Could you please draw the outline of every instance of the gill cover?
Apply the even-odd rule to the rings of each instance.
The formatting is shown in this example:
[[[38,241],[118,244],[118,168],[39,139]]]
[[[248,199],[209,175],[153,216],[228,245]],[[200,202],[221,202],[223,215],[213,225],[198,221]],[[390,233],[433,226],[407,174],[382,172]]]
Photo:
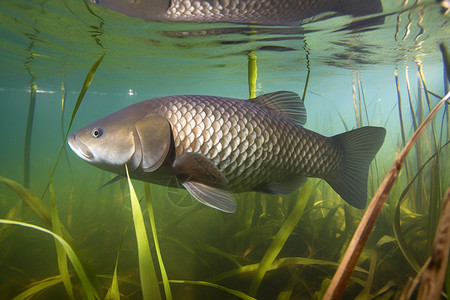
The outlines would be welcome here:
[[[136,149],[141,149],[141,162],[140,167],[145,172],[150,172],[154,171],[160,167],[164,161],[169,151],[171,143],[171,126],[167,119],[156,113],[150,113],[135,122],[135,126],[137,134],[136,141]]]

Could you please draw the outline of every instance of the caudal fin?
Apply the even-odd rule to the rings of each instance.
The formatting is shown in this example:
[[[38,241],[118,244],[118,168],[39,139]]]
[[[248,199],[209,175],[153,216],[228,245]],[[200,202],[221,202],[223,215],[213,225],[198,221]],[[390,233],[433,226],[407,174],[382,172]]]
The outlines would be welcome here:
[[[331,138],[344,149],[344,161],[343,166],[339,174],[333,178],[327,178],[325,179],[332,188],[347,202],[351,205],[357,208],[362,209],[366,207],[367,197],[367,185],[369,166],[371,162],[382,145],[384,141],[386,130],[381,127],[375,127],[367,126],[337,135]]]

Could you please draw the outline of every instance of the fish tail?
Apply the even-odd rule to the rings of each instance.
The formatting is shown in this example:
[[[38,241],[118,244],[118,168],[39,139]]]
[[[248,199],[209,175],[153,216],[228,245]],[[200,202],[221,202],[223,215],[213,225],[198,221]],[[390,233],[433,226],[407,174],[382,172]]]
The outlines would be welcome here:
[[[370,164],[378,151],[383,144],[386,132],[385,128],[367,126],[337,135],[332,137],[332,140],[342,148],[344,153],[343,158],[344,161],[340,170],[333,178],[324,178],[328,183],[346,202],[355,207],[361,209],[365,208],[367,203],[367,183]]]

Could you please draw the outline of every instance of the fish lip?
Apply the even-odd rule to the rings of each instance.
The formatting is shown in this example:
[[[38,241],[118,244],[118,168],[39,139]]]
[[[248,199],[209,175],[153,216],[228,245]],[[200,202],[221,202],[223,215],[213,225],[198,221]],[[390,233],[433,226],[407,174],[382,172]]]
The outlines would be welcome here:
[[[80,157],[88,161],[92,161],[94,157],[93,153],[90,150],[85,144],[76,138],[76,133],[75,135],[74,133],[70,135],[68,139],[68,143],[71,149]]]

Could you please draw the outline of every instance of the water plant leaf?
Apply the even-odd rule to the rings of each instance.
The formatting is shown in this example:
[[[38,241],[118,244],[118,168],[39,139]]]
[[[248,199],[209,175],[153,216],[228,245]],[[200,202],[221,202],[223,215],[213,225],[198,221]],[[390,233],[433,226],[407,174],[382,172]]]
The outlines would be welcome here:
[[[256,97],[255,88],[256,88],[257,72],[257,62],[256,64],[257,57],[252,50],[248,54],[248,78],[249,94],[249,98],[252,99]]]
[[[10,300],[25,300],[29,299],[33,297],[37,294],[46,289],[56,285],[60,283],[62,279],[60,275],[59,276],[55,276],[53,277],[47,278],[38,282],[34,282],[31,287],[26,290],[13,298]]]
[[[42,220],[46,226],[51,227],[51,214],[49,209],[42,201],[42,200],[29,190],[15,181],[4,177],[0,176],[0,182],[2,182],[6,185],[17,194],[28,207]]]
[[[402,166],[406,159],[407,155],[421,134],[441,107],[446,103],[450,97],[450,91],[445,97],[440,100],[415,132],[394,161],[393,165],[381,184],[369,205],[354,235],[330,284],[323,299],[341,299],[352,272],[359,258],[363,248],[390,192],[399,175]]]
[[[450,54],[447,50],[445,46],[442,43],[439,45],[443,60],[445,73],[447,75],[447,79],[450,84]]]
[[[256,300],[256,299],[240,291],[239,291],[224,287],[220,285],[204,281],[200,281],[180,280],[169,280],[170,283],[186,284],[199,285],[211,287],[221,290],[238,297],[245,300]]]
[[[120,295],[118,283],[117,267],[118,265],[118,257],[117,257],[114,271],[112,283],[110,288],[109,288],[107,293],[105,297],[105,300],[120,300]]]
[[[30,94],[30,101],[27,122],[26,133],[24,149],[24,186],[29,188],[30,178],[30,163],[31,147],[31,143],[33,124],[35,111],[37,86],[35,82],[34,75],[30,82],[31,87],[30,88],[31,93]]]
[[[51,231],[39,226],[23,222],[16,221],[3,219],[0,219],[0,224],[18,225],[19,226],[31,228],[48,234],[52,236],[61,244],[64,249],[74,268],[80,280],[87,298],[88,299],[101,299],[100,295],[99,295],[89,279],[79,259],[72,248],[61,236],[56,234]]]
[[[142,294],[144,300],[155,299],[162,299],[152,258],[146,230],[140,205],[128,172],[128,168],[126,164],[125,166],[130,193],[130,197],[134,224],[138,248],[139,270]]]
[[[315,259],[303,257],[285,257],[274,260],[270,267],[266,271],[270,271],[274,270],[288,266],[295,265],[322,265],[336,267],[340,264],[333,261]],[[208,281],[213,282],[217,282],[228,278],[237,276],[257,271],[259,267],[259,263],[240,267],[226,272],[215,275],[209,278]],[[366,274],[369,273],[364,269],[356,266],[355,271]],[[360,281],[354,280],[362,285],[364,283]]]
[[[300,194],[297,201],[296,205],[283,223],[266,252],[263,258],[260,263],[256,274],[251,283],[249,291],[249,296],[255,296],[258,290],[264,276],[267,271],[283,247],[286,241],[290,235],[297,224],[303,213],[305,207],[308,201],[307,201],[312,190],[311,183],[307,182],[300,191]]]
[[[63,152],[65,148],[66,141],[68,136],[75,117],[81,104],[88,89],[92,81],[97,69],[104,57],[106,53],[107,52],[103,52],[103,53],[99,58],[91,67],[85,78],[82,88],[78,96],[76,103],[72,112],[71,118],[65,135],[63,144],[60,151],[56,162],[52,172],[53,175],[59,162]],[[44,193],[45,195],[45,190]]]
[[[157,235],[155,220],[153,210],[152,201],[149,183],[144,183],[146,199],[147,201],[147,208],[150,221],[150,225],[152,232],[152,234],[154,241],[155,248],[158,260],[162,278],[165,295],[167,300],[171,300],[172,298],[168,277],[163,262],[158,240]]]
[[[109,288],[107,293],[105,297],[105,300],[120,300],[120,295],[118,282],[119,280],[117,272],[120,253],[120,252],[122,248],[123,242],[129,227],[133,218],[131,216],[123,232],[120,244],[117,255],[116,260],[111,286]],[[138,286],[140,284],[134,284]]]
[[[69,274],[67,262],[67,258],[66,254],[62,245],[55,240],[57,255],[58,266],[62,279],[65,289],[70,299],[75,299],[70,278],[70,274]],[[52,229],[55,234],[62,236],[62,225],[59,218],[57,209],[56,204],[53,182],[51,174],[50,173],[49,180],[49,191],[51,202],[51,213]]]
[[[22,200],[41,220],[49,229],[52,225],[50,209],[44,204],[42,200],[29,190],[15,181],[4,177],[0,176],[0,182],[2,182],[6,185],[18,195]],[[89,280],[94,287],[97,294],[102,295],[102,290],[93,271],[92,270],[84,257],[81,252],[77,250],[70,235],[63,225],[61,224],[62,235],[65,239],[71,246],[74,251],[81,262],[85,271],[86,271]]]

